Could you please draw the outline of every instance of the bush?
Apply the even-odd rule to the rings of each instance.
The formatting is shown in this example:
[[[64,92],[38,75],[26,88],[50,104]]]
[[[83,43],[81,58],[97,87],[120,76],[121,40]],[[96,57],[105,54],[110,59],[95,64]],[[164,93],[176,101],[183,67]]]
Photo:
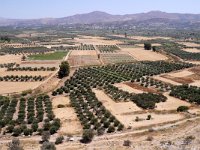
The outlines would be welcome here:
[[[8,133],[12,133],[14,128],[14,125],[9,125],[6,129]]]
[[[11,139],[13,140],[9,143],[8,144],[8,150],[23,150],[23,148],[20,144],[20,143],[19,139],[13,138],[15,139]]]
[[[94,136],[94,134],[93,130],[89,130],[91,129],[87,130],[84,130],[83,133],[81,142],[86,143],[87,143],[91,142]]]
[[[44,142],[41,147],[41,150],[56,150],[55,144],[50,142]]]
[[[17,127],[18,128],[14,128],[13,131],[13,136],[18,136],[22,133],[21,128]]]
[[[56,107],[59,108],[64,108],[66,106],[61,104],[60,104]]]
[[[24,135],[27,136],[32,135],[33,131],[32,129],[24,129]]]
[[[43,142],[47,142],[50,138],[50,132],[48,131],[43,131],[42,136],[42,140]]]
[[[177,112],[185,112],[189,110],[189,107],[187,106],[180,106],[177,108]]]
[[[62,136],[58,137],[57,136],[55,143],[57,145],[62,143],[64,139],[64,137]]]
[[[144,43],[144,49],[147,50],[151,50],[152,46],[151,47],[151,43]]]
[[[115,131],[115,127],[113,126],[111,126],[109,127],[107,132],[110,133],[111,133]]]
[[[131,141],[129,140],[125,140],[123,144],[123,146],[127,146],[127,147],[131,146]]]
[[[49,132],[50,130],[50,133],[51,135],[57,132],[58,128],[55,126],[51,126]]]

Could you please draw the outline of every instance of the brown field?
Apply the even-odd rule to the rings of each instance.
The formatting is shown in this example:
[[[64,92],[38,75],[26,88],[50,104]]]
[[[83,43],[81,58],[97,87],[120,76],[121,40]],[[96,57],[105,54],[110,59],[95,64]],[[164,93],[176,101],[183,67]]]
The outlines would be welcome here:
[[[133,87],[133,89],[130,85],[129,87],[127,83],[118,83],[113,85],[117,87],[120,89],[128,92],[131,93],[139,94],[145,92],[141,90]]]
[[[194,86],[196,82],[198,86],[198,82],[200,79],[200,71],[199,67],[193,67],[195,68],[180,70],[182,71],[177,71],[161,75],[157,76],[154,76],[153,78],[166,82],[176,85],[181,84],[194,84]]]
[[[140,84],[135,83],[127,82],[125,84],[130,87],[140,91],[146,92],[149,93],[147,92],[152,93],[159,93],[156,89],[144,87],[139,85]]]
[[[193,72],[187,69],[188,70],[183,70],[175,72],[169,73],[167,74],[174,77],[184,77],[189,76],[195,74]]]
[[[0,56],[0,64],[9,63],[15,63],[20,64],[21,62],[21,57],[23,56],[19,55],[3,55],[5,56]]]
[[[121,50],[129,53],[129,54],[133,56],[133,58],[134,58],[139,61],[149,60],[150,61],[166,60],[168,59],[167,57],[159,53],[158,53],[151,51],[145,50],[142,48],[124,48]]]
[[[79,38],[75,38],[75,42],[86,44],[101,45],[115,45],[122,42],[119,41],[117,40],[106,40],[102,37],[98,37],[86,36],[79,36]]]
[[[13,93],[17,93],[31,89],[34,89],[39,86],[42,82],[0,82],[0,94],[6,94]]]
[[[106,108],[114,115],[118,118],[118,116],[125,114],[128,114],[134,112],[141,111],[142,109],[138,107],[132,102],[116,102],[113,100],[107,95],[102,91],[97,89],[93,89],[93,91],[96,95],[99,101],[101,101]]]
[[[82,128],[80,123],[73,108],[71,107],[70,106],[70,102],[69,97],[61,97],[63,96],[55,98],[52,100],[53,106],[53,111],[56,117],[60,119],[61,121],[61,127],[58,133],[62,135],[81,135],[82,131]],[[66,105],[65,106],[64,108],[57,108],[58,104]]]
[[[127,37],[132,39],[139,40],[148,40],[161,39],[172,39],[169,37],[162,37],[158,36],[154,37],[140,36],[129,36]],[[124,35],[116,35],[114,36],[120,37],[124,37]]]
[[[71,52],[69,56],[68,61],[71,66],[85,66],[96,65],[100,65],[101,63],[98,58],[96,51],[86,51],[84,50],[82,51],[75,50]]]
[[[87,55],[96,56],[97,54],[98,53],[94,50],[73,50],[72,52],[71,50],[70,56],[82,56],[86,55],[87,57]]]
[[[176,121],[184,118],[185,117],[180,114],[161,114],[149,113],[145,113],[145,112],[137,114],[137,112],[141,112],[141,109],[138,107],[132,102],[123,102],[117,103],[115,102],[108,96],[102,91],[95,89],[93,89],[93,93],[94,91],[97,97],[103,104],[119,121],[124,124],[126,128],[130,127],[135,128],[144,127],[153,125],[158,124],[167,123],[172,121]],[[151,114],[153,118],[152,120],[146,120],[148,114]],[[138,117],[143,120],[136,123],[135,118]]]
[[[173,81],[170,79],[168,79],[164,77],[157,75],[159,76],[154,76],[153,78],[160,81],[174,85],[182,85],[182,84],[175,81]]]
[[[200,50],[195,48],[189,48],[185,49],[181,49],[187,52],[196,53],[200,53]]]
[[[164,97],[165,96],[167,97],[167,101],[165,102],[157,103],[156,106],[156,110],[163,111],[168,110],[166,111],[173,110],[178,110],[176,109],[180,106],[191,106],[191,104],[185,101],[183,101],[179,99],[169,96],[169,93],[164,93]]]
[[[177,43],[182,44],[189,47],[200,47],[200,45],[195,43],[189,42],[179,42]]]
[[[132,113],[134,114],[128,114],[119,116],[118,119],[127,127],[137,128],[146,127],[150,126],[155,125],[166,123],[172,122],[173,121],[177,121],[184,118],[184,116],[180,114],[160,114],[150,113],[136,114]],[[146,120],[146,119],[149,114],[150,116],[151,114],[152,118],[151,120]],[[135,120],[138,116],[141,121],[136,122]]]

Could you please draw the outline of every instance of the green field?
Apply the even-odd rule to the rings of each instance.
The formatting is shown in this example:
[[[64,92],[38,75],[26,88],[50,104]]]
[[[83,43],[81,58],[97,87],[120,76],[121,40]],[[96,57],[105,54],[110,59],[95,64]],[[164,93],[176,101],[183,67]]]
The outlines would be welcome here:
[[[58,51],[53,53],[41,54],[31,55],[30,54],[29,59],[34,60],[60,60],[64,58],[68,53],[68,51]]]

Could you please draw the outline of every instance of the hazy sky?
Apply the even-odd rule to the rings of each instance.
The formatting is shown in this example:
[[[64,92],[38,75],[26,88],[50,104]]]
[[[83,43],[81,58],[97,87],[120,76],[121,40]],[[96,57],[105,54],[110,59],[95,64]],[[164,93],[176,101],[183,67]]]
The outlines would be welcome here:
[[[1,0],[0,5],[0,17],[9,18],[32,18],[55,17],[63,17],[80,13],[85,13],[98,10],[99,11],[104,11],[113,14],[126,14],[146,12],[153,10],[159,10],[167,12],[191,13],[200,13],[200,0]]]

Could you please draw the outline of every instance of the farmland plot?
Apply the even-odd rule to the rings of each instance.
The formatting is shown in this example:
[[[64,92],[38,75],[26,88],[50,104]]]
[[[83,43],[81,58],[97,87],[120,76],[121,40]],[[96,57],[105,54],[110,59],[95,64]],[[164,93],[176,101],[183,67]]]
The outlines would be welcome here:
[[[100,56],[103,62],[106,64],[122,63],[136,62],[135,61],[135,59],[133,57],[126,53],[101,53]]]
[[[144,48],[124,48],[121,50],[128,53],[136,59],[136,60],[141,61],[146,61],[144,60],[151,61],[165,60],[169,59],[166,56],[162,55],[162,54],[147,50],[144,50]]]
[[[102,91],[95,89],[93,89],[99,101],[101,101],[106,108],[107,108],[121,123],[122,121],[126,128],[131,127],[136,128],[140,127],[144,127],[157,124],[166,123],[170,122],[171,121],[176,121],[180,119],[185,118],[181,115],[177,114],[164,114],[146,113],[142,113],[142,109],[141,109],[131,102],[119,102],[117,103],[115,102],[108,96]],[[153,115],[152,116],[152,120],[146,120],[149,114]],[[139,117],[140,121],[135,121],[136,117]]]
[[[96,51],[91,51],[93,50],[88,51],[84,50],[86,51],[72,51],[68,59],[69,64],[72,66],[86,66],[95,65],[99,65],[101,64],[98,58]]]
[[[64,97],[60,96],[62,97],[57,97],[52,100],[53,110],[54,113],[56,117],[60,119],[61,123],[61,127],[58,133],[64,135],[68,135],[81,134],[82,132],[82,127],[78,119],[74,110],[70,105],[70,101],[68,97]],[[59,108],[58,109],[59,105],[63,105],[63,108]]]

